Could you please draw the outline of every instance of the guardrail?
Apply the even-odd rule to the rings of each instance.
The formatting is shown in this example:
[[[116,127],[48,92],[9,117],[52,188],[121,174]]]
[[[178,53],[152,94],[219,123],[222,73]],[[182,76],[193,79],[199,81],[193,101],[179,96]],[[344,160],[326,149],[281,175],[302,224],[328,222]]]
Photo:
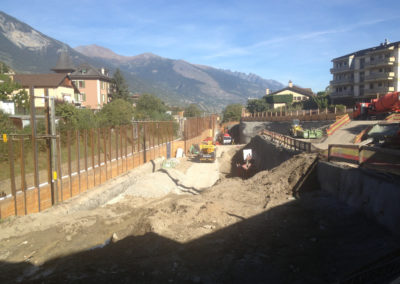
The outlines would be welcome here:
[[[264,129],[260,134],[266,135],[270,137],[271,141],[280,143],[291,149],[296,150],[304,151],[308,153],[312,152],[312,143],[303,141],[287,136],[274,132],[267,130]]]
[[[346,112],[337,112],[336,109],[333,111],[314,109],[316,110],[308,110],[286,111],[285,110],[270,112],[259,112],[251,114],[249,113],[244,114],[241,118],[242,121],[290,121],[294,119],[298,119],[302,121],[316,121],[331,120],[335,120],[337,115],[343,115],[348,114],[351,119],[353,111],[348,109]]]

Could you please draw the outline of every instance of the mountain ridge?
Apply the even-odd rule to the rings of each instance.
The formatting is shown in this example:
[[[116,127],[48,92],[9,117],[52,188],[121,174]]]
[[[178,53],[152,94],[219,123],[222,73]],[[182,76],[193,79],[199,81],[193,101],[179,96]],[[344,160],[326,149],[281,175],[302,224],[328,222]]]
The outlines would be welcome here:
[[[184,60],[177,60],[162,57],[152,53],[145,53],[133,56],[120,55],[108,48],[96,45],[80,46],[72,48],[67,44],[47,36],[15,18],[0,11],[0,60],[8,65],[17,72],[24,73],[49,73],[51,68],[55,66],[59,56],[60,51],[67,51],[76,66],[83,63],[88,63],[97,68],[104,67],[112,72],[119,68],[123,74],[132,92],[137,93],[153,93],[169,104],[180,105],[195,103],[205,110],[210,111],[219,111],[228,104],[235,103],[245,103],[248,97],[260,97],[264,95],[266,88],[276,90],[284,86],[280,83],[271,79],[264,79],[258,75],[214,68],[214,67],[190,63]]]

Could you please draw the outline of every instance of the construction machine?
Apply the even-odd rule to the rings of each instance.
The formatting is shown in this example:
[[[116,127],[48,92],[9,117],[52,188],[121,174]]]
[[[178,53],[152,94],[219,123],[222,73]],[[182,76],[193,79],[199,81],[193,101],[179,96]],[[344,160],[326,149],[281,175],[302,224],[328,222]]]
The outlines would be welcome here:
[[[295,137],[307,139],[317,139],[322,137],[323,135],[323,131],[320,129],[303,129],[300,123],[299,119],[294,119],[291,127],[289,130],[290,135],[293,137]]]
[[[301,134],[302,136],[303,129],[301,125],[299,119],[294,119],[291,126],[289,130],[289,134],[293,137],[300,137]]]
[[[357,118],[366,119],[372,116],[394,112],[400,113],[400,92],[391,92],[377,99],[373,99],[369,102],[357,103],[354,110],[353,115],[354,120]]]
[[[216,159],[216,146],[213,142],[212,139],[204,139],[199,146],[199,152],[198,157],[201,162],[203,161],[214,162]]]

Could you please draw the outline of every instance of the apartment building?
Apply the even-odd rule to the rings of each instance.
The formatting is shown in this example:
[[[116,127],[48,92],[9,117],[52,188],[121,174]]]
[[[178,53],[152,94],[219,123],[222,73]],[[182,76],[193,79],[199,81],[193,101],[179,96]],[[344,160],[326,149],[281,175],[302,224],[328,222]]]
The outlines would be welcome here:
[[[111,93],[111,87],[112,79],[109,75],[107,70],[103,68],[97,69],[92,66],[88,64],[83,64],[78,66],[75,71],[70,74],[71,78],[75,86],[79,89],[80,95],[74,100],[79,102],[81,106],[93,109],[101,109],[109,100],[109,96]]]
[[[394,91],[399,91],[399,74],[400,42],[391,43],[386,40],[378,46],[358,51],[333,59],[333,68],[329,69],[334,78],[330,83],[330,96],[333,102],[351,105],[358,101],[367,101],[378,96]]]
[[[71,79],[74,85],[78,88],[79,92],[76,92],[73,101],[76,105],[92,109],[101,109],[109,100],[109,96],[111,93],[112,78],[109,76],[108,71],[104,68],[97,69],[89,64],[82,64],[77,67],[74,66],[70,58],[66,52],[61,52],[57,64],[52,70],[57,73],[63,74],[67,73],[69,78]]]

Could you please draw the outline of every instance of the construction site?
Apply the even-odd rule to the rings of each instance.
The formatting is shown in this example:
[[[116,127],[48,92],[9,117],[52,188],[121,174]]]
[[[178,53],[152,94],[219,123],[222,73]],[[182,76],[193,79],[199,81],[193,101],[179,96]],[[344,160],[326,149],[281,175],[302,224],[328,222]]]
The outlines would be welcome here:
[[[400,275],[400,186],[399,149],[366,145],[374,135],[368,135],[377,124],[381,134],[374,142],[395,145],[399,129],[398,115],[390,121],[353,120],[348,115],[318,112],[273,115],[257,114],[222,129],[215,118],[197,120],[185,127],[184,139],[176,142],[168,131],[156,132],[163,127],[157,124],[138,124],[130,128],[109,130],[110,138],[93,132],[75,135],[93,143],[81,158],[78,147],[77,172],[58,163],[59,178],[44,174],[49,184],[41,185],[39,179],[32,177],[32,186],[26,185],[25,172],[10,182],[10,193],[0,201],[0,283],[293,283],[398,283]],[[322,129],[325,135],[309,139],[288,135],[294,118],[305,129]],[[116,140],[116,152],[110,141]],[[9,170],[14,173],[14,163]]]

